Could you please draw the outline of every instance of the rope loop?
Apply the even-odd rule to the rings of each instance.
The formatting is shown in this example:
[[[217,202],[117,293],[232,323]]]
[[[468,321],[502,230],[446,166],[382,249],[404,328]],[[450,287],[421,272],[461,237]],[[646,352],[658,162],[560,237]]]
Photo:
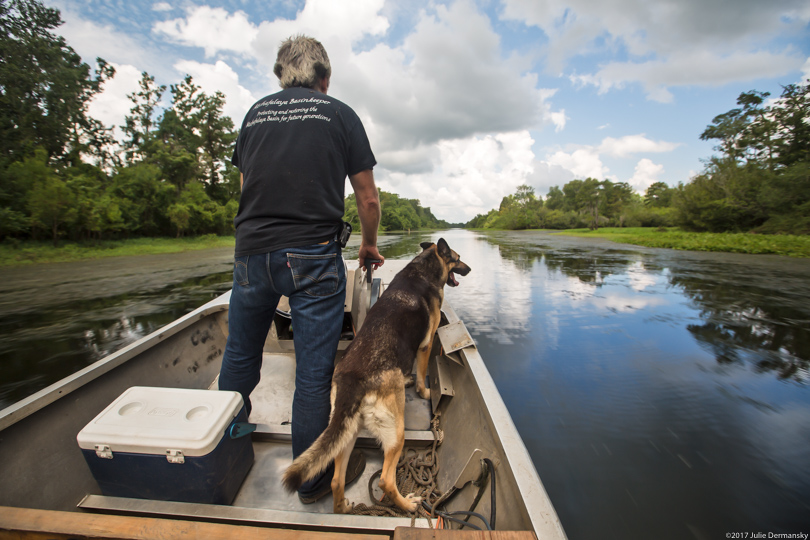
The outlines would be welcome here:
[[[443,442],[444,434],[440,427],[440,413],[436,413],[431,421],[431,431],[434,437],[431,447],[421,451],[411,448],[405,449],[397,465],[396,484],[400,492],[406,495],[412,493],[426,501],[432,506],[434,502],[442,498],[443,494],[438,491],[437,482],[439,466],[436,448]],[[383,495],[382,500],[378,500],[373,492],[374,482],[381,474],[381,470],[374,473],[369,481],[368,489],[370,499],[374,504],[368,505],[362,503],[354,505],[351,513],[357,515],[387,516],[398,517],[411,517],[411,527],[417,518],[426,518],[431,529],[434,525],[430,515],[421,504],[417,506],[417,510],[412,513],[405,512],[390,501],[387,495]]]

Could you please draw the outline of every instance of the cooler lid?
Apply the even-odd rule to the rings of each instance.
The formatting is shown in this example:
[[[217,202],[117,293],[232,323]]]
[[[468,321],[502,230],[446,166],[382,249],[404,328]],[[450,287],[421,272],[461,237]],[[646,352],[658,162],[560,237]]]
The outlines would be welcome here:
[[[222,438],[227,427],[239,413],[243,405],[242,397],[238,392],[206,390],[147,387],[133,387],[128,389],[86,426],[77,436],[80,448],[90,450],[99,445],[106,445],[112,453],[125,452],[148,454],[165,454],[167,450],[179,450],[186,456],[204,456],[211,452]]]

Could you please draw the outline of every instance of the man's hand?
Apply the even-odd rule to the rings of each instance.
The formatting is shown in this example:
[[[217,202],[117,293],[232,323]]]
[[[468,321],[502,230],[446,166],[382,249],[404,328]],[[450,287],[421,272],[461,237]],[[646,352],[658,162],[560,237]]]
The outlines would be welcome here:
[[[375,270],[381,266],[384,262],[384,258],[379,252],[377,246],[368,246],[362,243],[361,244],[359,254],[359,268],[364,268],[366,259],[374,260],[375,259],[381,261],[379,264],[375,263],[374,268]]]

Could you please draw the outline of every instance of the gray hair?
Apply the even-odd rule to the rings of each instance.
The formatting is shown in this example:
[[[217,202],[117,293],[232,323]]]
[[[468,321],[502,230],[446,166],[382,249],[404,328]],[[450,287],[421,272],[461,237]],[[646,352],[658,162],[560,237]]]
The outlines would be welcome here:
[[[282,88],[299,87],[314,88],[320,81],[330,77],[331,73],[331,66],[325,49],[321,43],[313,38],[302,35],[297,35],[287,39],[281,44],[273,70],[278,79]]]

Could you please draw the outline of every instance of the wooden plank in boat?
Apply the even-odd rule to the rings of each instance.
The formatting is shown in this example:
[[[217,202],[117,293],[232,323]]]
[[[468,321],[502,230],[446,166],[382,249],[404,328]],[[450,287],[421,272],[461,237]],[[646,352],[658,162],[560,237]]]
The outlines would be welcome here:
[[[388,540],[391,536],[363,533],[348,535],[344,533],[292,530],[155,518],[94,514],[6,507],[0,507],[0,537],[8,537],[26,540],[98,539],[123,540],[197,540],[203,538],[210,540],[229,540],[235,538],[242,540],[253,540],[272,538],[276,540],[347,540]]]
[[[393,540],[537,540],[535,533],[531,531],[491,531],[455,530],[418,529],[403,527],[397,527],[394,532]]]

